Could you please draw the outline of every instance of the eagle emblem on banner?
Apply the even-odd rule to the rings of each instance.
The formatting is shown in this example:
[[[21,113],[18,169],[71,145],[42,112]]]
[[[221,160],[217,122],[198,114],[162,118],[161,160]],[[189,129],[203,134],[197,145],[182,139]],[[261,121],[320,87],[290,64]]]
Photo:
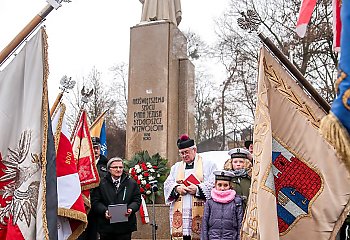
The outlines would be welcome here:
[[[273,138],[272,160],[269,169],[264,178],[264,188],[274,194],[276,198],[277,207],[278,227],[280,235],[285,235],[302,217],[311,217],[311,209],[313,203],[321,192],[323,188],[323,182],[321,177],[316,170],[294,155]]]
[[[17,148],[9,149],[9,155],[4,159],[0,159],[4,168],[0,178],[0,194],[2,199],[0,209],[0,224],[7,225],[6,218],[13,217],[13,223],[16,224],[18,220],[25,221],[28,227],[30,225],[31,217],[36,218],[36,213],[39,185],[39,181],[33,181],[26,187],[23,186],[29,183],[27,181],[40,169],[39,162],[39,156],[36,154],[31,154],[32,161],[30,165],[26,166],[24,163],[28,156],[31,138],[31,131],[24,131],[21,135]]]

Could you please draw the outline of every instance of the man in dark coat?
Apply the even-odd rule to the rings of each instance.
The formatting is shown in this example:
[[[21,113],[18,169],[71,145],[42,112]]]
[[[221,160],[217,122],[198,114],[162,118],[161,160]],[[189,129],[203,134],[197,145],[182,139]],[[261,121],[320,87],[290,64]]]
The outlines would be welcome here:
[[[103,179],[107,174],[107,162],[108,162],[107,158],[103,155],[101,155],[101,146],[100,139],[97,137],[91,137],[92,141],[95,158],[95,160],[100,179]]]
[[[92,203],[92,207],[96,213],[98,226],[98,231],[100,235],[100,240],[110,240],[114,239],[123,240],[131,240],[131,236],[132,232],[137,230],[136,213],[139,209],[141,204],[141,194],[138,186],[134,179],[133,179],[123,171],[123,163],[121,158],[116,157],[109,160],[107,164],[108,173],[101,181],[99,186],[93,190],[91,195]],[[108,206],[115,204],[127,204],[127,212],[124,213],[128,218],[127,222],[109,223],[112,215],[108,210]]]

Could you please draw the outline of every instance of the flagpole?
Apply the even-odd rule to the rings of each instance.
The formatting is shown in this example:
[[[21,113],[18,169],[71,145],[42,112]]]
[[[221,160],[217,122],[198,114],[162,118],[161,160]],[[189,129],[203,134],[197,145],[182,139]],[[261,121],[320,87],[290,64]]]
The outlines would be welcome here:
[[[92,96],[93,92],[93,89],[90,90],[90,92],[87,88],[86,90],[84,85],[81,91],[82,99],[81,98],[82,103],[81,108],[80,108],[77,120],[75,123],[70,140],[71,142],[72,140],[77,127],[80,120],[81,115],[84,110],[84,107],[87,102],[88,104],[88,98]]]
[[[64,92],[68,92],[66,93],[70,92],[68,91],[74,88],[76,82],[75,81],[70,78],[72,77],[68,77],[65,75],[61,78],[60,83],[61,86],[59,88],[61,91],[58,95],[50,111],[50,116],[54,116],[53,115],[58,105],[61,101],[63,97]]]
[[[74,125],[72,133],[71,134],[70,141],[71,143],[75,134],[75,132],[78,126],[83,110],[83,108],[84,110],[83,105],[79,110],[78,116],[76,121]]]
[[[30,34],[46,17],[54,8],[49,4],[47,4],[32,20],[28,23],[14,39],[0,52],[0,66],[17,48]]]
[[[297,80],[309,93],[322,108],[327,114],[330,110],[330,106],[327,102],[316,90],[302,74],[288,58],[283,54],[281,50],[277,48],[275,44],[267,37],[261,32],[258,35],[260,39],[264,44],[277,58],[290,72]]]
[[[100,114],[98,118],[96,118],[94,122],[92,124],[91,123],[90,130],[99,122],[102,117],[104,117],[104,116],[108,111],[110,109],[105,110],[103,113]]]
[[[60,103],[63,96],[63,92],[60,92],[57,97],[52,107],[51,106],[50,115],[52,118],[53,114],[55,111],[59,103]]]

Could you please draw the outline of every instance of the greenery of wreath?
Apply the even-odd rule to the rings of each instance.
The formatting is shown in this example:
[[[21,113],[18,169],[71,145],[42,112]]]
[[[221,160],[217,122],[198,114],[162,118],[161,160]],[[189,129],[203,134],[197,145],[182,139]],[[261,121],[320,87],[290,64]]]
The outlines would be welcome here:
[[[124,162],[125,169],[130,175],[136,181],[140,188],[141,193],[145,198],[146,203],[152,203],[152,187],[150,182],[156,180],[157,182],[157,186],[159,190],[155,194],[155,196],[159,196],[163,195],[163,188],[164,182],[170,170],[166,165],[168,161],[167,159],[163,158],[157,153],[152,156],[149,155],[148,151],[142,151],[135,154],[131,159]]]

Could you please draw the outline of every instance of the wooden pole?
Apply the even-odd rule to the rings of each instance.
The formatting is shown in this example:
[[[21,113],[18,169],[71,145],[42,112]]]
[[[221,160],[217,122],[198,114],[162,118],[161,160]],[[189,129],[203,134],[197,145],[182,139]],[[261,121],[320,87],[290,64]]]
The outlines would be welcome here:
[[[271,40],[262,33],[257,34],[261,40],[265,45],[281,62],[291,73],[296,79],[309,93],[314,99],[323,109],[327,114],[330,110],[330,106],[325,99],[320,96],[316,90],[301,73],[288,59],[275,45]]]
[[[73,138],[78,126],[80,119],[81,116],[84,110],[84,104],[79,110],[78,116],[74,125],[72,133],[71,132],[70,142],[72,142]]]
[[[101,114],[100,114],[98,118],[96,118],[94,122],[91,124],[90,129],[91,130],[99,121],[103,116],[104,118],[104,116],[108,111],[108,109],[106,110]]]
[[[50,116],[52,117],[54,112],[55,112],[56,109],[59,103],[60,103],[63,96],[63,92],[60,92],[57,97],[50,111]]]
[[[28,36],[46,17],[54,8],[49,4],[48,4],[29,22],[13,40],[0,52],[0,65],[7,59]]]

